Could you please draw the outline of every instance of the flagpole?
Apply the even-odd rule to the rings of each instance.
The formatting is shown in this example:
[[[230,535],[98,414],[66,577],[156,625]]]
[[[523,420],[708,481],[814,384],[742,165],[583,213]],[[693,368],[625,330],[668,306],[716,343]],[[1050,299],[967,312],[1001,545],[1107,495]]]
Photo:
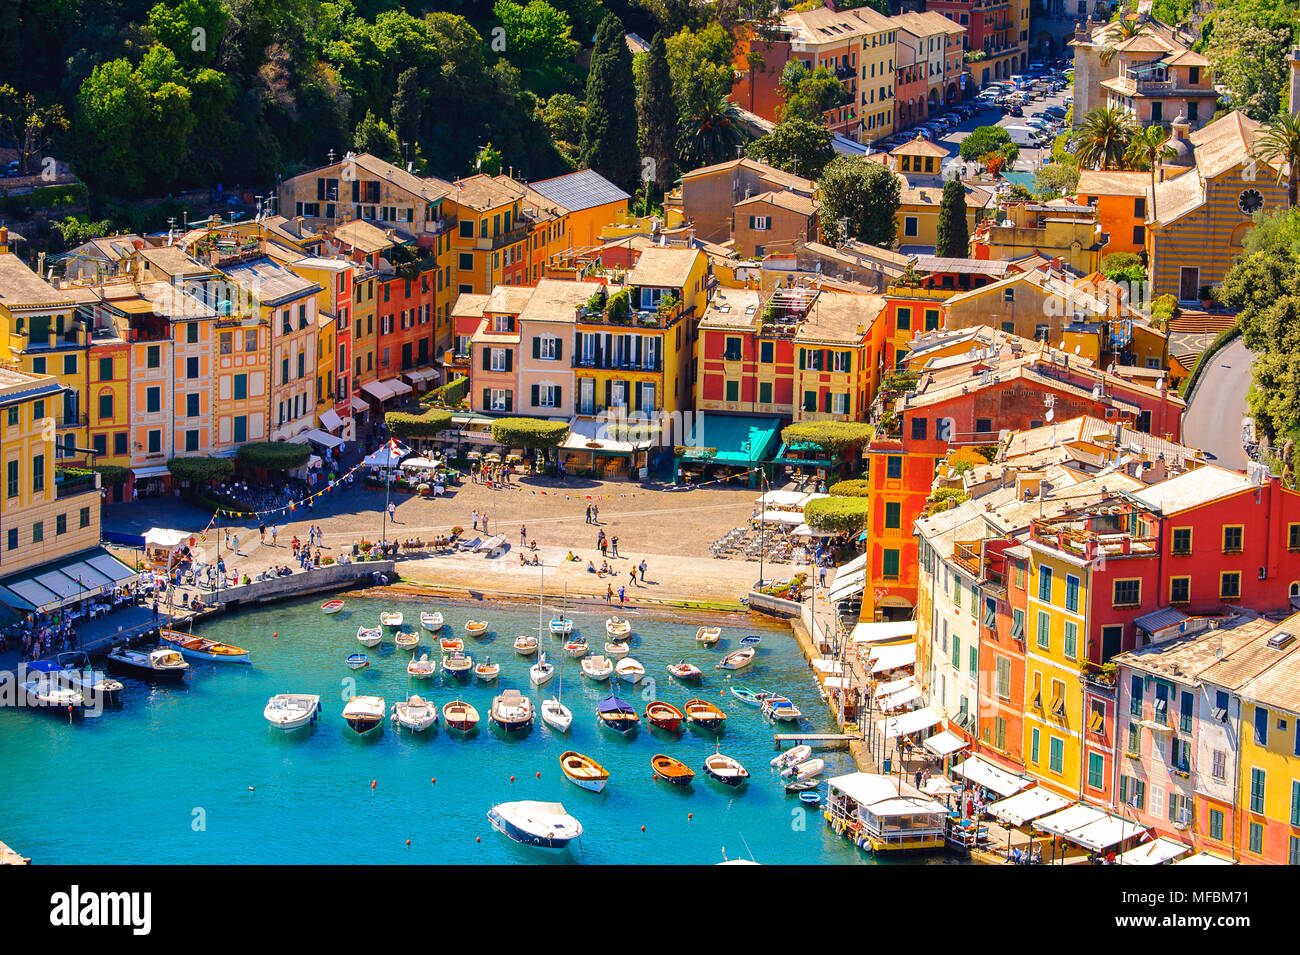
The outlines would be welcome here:
[[[386,544],[386,527],[391,490],[391,463],[392,459],[395,454],[394,442],[391,438],[387,446],[389,451],[389,458],[385,465],[386,481],[386,497],[381,530],[381,544]]]

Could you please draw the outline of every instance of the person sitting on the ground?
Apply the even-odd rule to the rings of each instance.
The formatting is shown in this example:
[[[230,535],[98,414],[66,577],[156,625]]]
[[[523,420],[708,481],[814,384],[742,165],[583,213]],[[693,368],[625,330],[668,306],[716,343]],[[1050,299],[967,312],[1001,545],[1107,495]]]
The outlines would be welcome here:
[[[592,561],[589,559],[588,564],[587,572],[591,573],[595,573],[597,572]]]
[[[536,551],[538,546],[536,540],[532,538],[529,542],[528,546],[531,551]]]
[[[571,551],[566,554],[566,561],[576,561],[580,559]]]

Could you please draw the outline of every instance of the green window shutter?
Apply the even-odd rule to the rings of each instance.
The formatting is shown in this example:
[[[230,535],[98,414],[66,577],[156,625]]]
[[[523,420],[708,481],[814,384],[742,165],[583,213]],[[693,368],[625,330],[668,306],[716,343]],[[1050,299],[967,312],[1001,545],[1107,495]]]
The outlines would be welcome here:
[[[483,391],[483,407],[485,411],[491,408],[491,404],[490,389],[484,388]]]
[[[557,361],[563,359],[563,347],[564,341],[562,337],[557,337],[555,343],[555,357]]]
[[[532,340],[532,356],[535,360],[540,358],[540,337],[534,336]]]
[[[482,354],[482,369],[485,371],[490,371],[491,369],[490,349],[484,347]]]
[[[608,378],[605,382],[605,406],[609,407],[612,401],[612,380]]]
[[[512,390],[505,390],[505,411],[509,413],[512,409]]]
[[[560,406],[562,403],[562,387],[556,386],[554,391],[555,401],[556,406]]]
[[[806,364],[805,351],[801,348],[799,351],[799,369],[804,371]]]
[[[537,407],[539,402],[539,385],[533,384],[531,387],[531,404],[533,407]]]
[[[505,349],[505,371],[508,372],[512,371],[512,363],[513,349]]]

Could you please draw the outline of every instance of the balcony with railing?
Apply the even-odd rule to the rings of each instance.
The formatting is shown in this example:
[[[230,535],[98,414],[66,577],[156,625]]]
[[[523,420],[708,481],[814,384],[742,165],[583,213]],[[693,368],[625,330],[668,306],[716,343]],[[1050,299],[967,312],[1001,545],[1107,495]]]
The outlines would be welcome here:
[[[479,250],[495,251],[513,243],[525,241],[530,232],[530,226],[526,224],[516,225],[511,229],[492,236],[480,237],[476,240],[475,248]]]

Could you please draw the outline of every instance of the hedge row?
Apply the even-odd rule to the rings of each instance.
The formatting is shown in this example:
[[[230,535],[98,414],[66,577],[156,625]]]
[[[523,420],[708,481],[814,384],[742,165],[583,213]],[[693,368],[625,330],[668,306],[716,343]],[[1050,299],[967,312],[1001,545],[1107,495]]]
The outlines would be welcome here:
[[[529,449],[541,449],[558,447],[569,434],[569,424],[565,422],[523,417],[509,417],[495,420],[492,425],[493,440],[498,444],[508,447],[519,447]]]
[[[394,437],[403,439],[430,438],[451,426],[451,411],[439,408],[431,408],[418,415],[401,412],[388,412],[385,416],[385,422],[388,429]]]
[[[828,497],[810,501],[804,506],[804,521],[817,530],[839,533],[855,533],[863,529],[868,523],[871,505],[869,499],[858,497]]]
[[[783,429],[781,434],[783,442],[788,446],[811,445],[819,448],[831,455],[838,455],[844,451],[859,448],[871,440],[875,429],[869,424],[858,422],[805,422],[790,425]]]

